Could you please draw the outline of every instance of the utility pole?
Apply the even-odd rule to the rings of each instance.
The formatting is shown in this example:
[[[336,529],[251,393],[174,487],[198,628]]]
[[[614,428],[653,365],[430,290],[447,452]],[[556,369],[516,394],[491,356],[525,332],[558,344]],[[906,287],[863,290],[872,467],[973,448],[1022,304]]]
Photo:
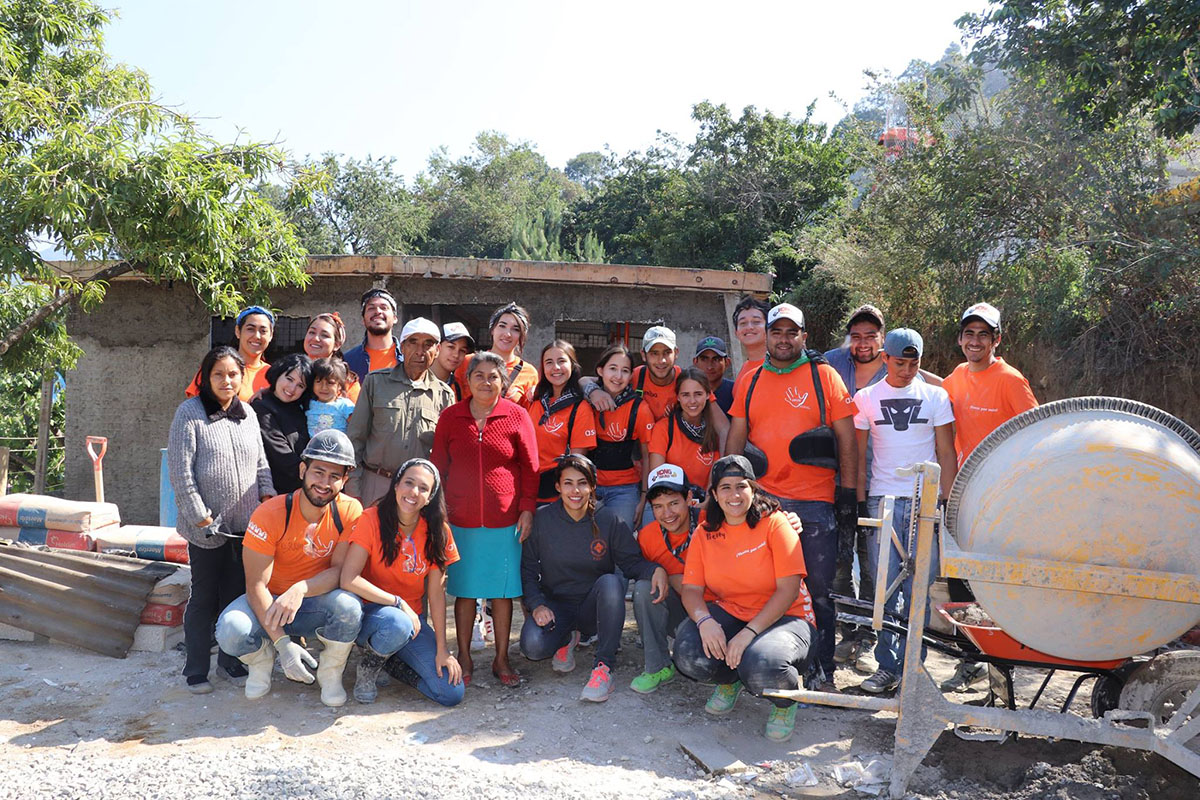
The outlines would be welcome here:
[[[43,375],[40,398],[40,409],[33,494],[45,494],[49,447],[49,434],[51,415],[53,380],[54,370],[47,370]]]

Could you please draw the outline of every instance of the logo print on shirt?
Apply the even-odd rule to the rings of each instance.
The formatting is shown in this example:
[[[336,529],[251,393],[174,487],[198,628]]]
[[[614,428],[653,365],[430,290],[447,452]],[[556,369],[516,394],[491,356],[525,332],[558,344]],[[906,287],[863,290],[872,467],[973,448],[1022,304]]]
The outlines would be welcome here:
[[[428,570],[428,564],[424,558],[422,553],[418,551],[412,538],[410,537],[402,537],[401,548],[401,553],[403,557],[402,571],[409,574],[424,575]]]
[[[930,420],[919,416],[923,400],[904,398],[902,399],[886,399],[880,400],[880,409],[884,418],[874,422],[878,425],[892,425],[897,432],[906,431],[911,425],[922,424],[928,424]]]
[[[593,560],[603,560],[607,552],[607,545],[602,539],[595,539],[591,542],[590,549]]]
[[[623,439],[625,434],[625,428],[616,420],[608,423],[605,430],[609,438],[614,441],[619,441]]]
[[[322,543],[317,536],[317,524],[309,524],[306,528],[303,552],[308,556],[312,558],[321,559],[328,557],[334,548],[335,542]]]
[[[706,466],[712,466],[714,459],[714,453],[710,452],[698,451],[695,456],[698,461]]]
[[[806,405],[809,396],[809,392],[801,393],[796,387],[789,387],[785,393],[785,401],[794,408],[798,409]]]
[[[560,420],[550,419],[544,426],[546,431],[553,434],[559,432],[564,427],[564,423]]]

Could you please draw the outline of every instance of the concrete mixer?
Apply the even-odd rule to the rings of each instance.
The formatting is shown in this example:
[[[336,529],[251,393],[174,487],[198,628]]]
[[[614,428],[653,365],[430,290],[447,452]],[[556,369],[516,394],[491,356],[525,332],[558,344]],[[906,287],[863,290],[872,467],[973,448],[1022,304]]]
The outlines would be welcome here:
[[[980,728],[1154,751],[1200,778],[1200,650],[1156,651],[1200,623],[1200,435],[1179,420],[1153,407],[1119,398],[1089,397],[1052,402],[1021,414],[993,431],[966,460],[958,473],[943,517],[936,504],[940,469],[936,464],[915,464],[912,531],[895,532],[891,524],[892,498],[885,498],[879,519],[861,518],[859,524],[880,527],[880,563],[887,563],[889,548],[896,548],[914,579],[907,620],[889,620],[882,606],[899,582],[880,574],[871,617],[845,617],[907,634],[902,684],[896,698],[881,698],[797,690],[778,694],[808,703],[898,713],[890,794],[902,798],[912,775],[947,726]],[[954,704],[945,698],[922,663],[922,645],[953,654],[971,654],[1008,674],[1008,708]],[[940,548],[941,575],[967,580],[989,622],[947,636],[926,628],[934,549]],[[1012,700],[1012,665],[1082,672],[1059,713],[1036,708],[1016,708]],[[1073,696],[1086,678],[1094,678],[1091,718],[1068,712]],[[907,558],[909,537],[915,537],[915,558]]]

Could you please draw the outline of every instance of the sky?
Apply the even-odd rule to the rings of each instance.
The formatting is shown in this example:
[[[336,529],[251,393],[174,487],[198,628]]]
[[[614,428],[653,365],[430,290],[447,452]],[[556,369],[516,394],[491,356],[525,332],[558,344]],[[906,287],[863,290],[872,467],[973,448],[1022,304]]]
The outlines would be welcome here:
[[[478,132],[491,129],[535,145],[552,166],[561,167],[577,153],[608,148],[620,154],[652,145],[659,129],[689,141],[697,131],[689,116],[692,105],[703,100],[726,104],[736,113],[746,106],[799,116],[816,100],[816,119],[833,125],[865,91],[864,70],[901,72],[911,59],[935,60],[961,36],[953,22],[965,12],[982,10],[987,0],[928,0],[904,4],[874,0],[763,2],[685,2],[608,0],[604,3],[516,0],[418,2],[375,0],[212,0],[184,2],[157,0],[100,0],[120,14],[105,34],[111,56],[147,72],[159,99],[201,119],[202,127],[218,138],[278,142],[298,157],[331,152],[356,157],[395,157],[397,171],[410,178],[425,167],[432,152],[443,146],[454,159],[467,155]]]

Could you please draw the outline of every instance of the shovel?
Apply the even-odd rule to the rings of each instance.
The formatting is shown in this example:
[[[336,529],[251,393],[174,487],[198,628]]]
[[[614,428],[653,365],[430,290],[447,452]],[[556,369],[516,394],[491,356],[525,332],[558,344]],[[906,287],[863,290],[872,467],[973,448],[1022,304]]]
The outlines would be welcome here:
[[[102,461],[107,449],[107,437],[86,436],[86,450],[92,461],[93,465],[95,490],[96,502],[104,502],[104,488],[102,470]],[[94,449],[98,444],[99,452]]]

